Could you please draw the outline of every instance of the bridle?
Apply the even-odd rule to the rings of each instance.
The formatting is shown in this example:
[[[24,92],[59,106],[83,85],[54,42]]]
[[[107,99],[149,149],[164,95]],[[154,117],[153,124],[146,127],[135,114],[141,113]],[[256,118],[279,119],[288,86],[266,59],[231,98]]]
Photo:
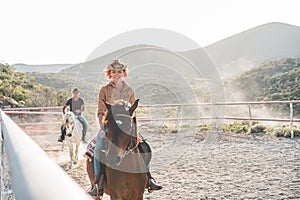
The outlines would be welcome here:
[[[130,139],[130,143],[125,150],[123,150],[122,154],[121,152],[120,158],[122,159],[126,156],[131,153],[138,147],[139,143],[140,142],[135,142],[133,141],[133,137],[135,137],[134,133],[136,132],[135,128],[136,129],[135,125],[136,125],[134,122],[133,118],[135,117],[124,114],[117,114],[114,116],[118,116],[130,118],[130,122],[131,126],[130,130],[129,128],[130,134],[126,132],[125,133],[131,136]],[[124,132],[123,129],[122,131]],[[116,119],[115,121],[117,121]]]

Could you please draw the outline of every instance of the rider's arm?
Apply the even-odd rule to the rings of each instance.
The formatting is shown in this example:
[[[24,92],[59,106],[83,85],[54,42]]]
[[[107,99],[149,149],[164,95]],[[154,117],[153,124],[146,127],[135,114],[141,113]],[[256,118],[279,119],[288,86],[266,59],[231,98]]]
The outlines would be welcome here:
[[[85,111],[85,109],[84,102],[81,106],[81,113]]]
[[[100,134],[101,138],[104,138],[105,136],[104,126],[103,119],[103,114],[99,114],[98,116],[98,120],[100,128]]]
[[[71,106],[68,105],[64,105],[62,110],[63,114],[65,114],[65,110]]]
[[[99,93],[98,100],[98,106],[97,115],[98,121],[100,128],[100,132],[101,138],[104,138],[105,136],[104,126],[103,119],[104,114],[106,110],[106,105],[105,107],[104,101],[106,101],[106,94],[104,86],[103,89],[102,87]]]
[[[71,99],[68,99],[63,107],[62,111],[63,113],[64,115],[65,113],[65,111],[67,108],[70,109],[71,101]]]

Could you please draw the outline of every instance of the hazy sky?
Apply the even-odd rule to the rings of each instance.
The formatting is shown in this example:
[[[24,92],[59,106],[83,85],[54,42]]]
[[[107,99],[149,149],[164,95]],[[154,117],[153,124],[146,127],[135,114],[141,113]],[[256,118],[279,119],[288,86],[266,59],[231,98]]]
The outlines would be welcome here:
[[[300,26],[300,1],[296,0],[179,0],[153,0],[149,1],[141,0],[71,0],[2,0],[0,4],[0,23],[1,27],[0,36],[0,61],[11,64],[17,63],[36,64],[72,63],[83,62],[94,49],[109,39],[120,34],[137,29],[150,28],[167,29],[184,35],[203,47],[225,38],[259,25],[271,22],[281,22]]]

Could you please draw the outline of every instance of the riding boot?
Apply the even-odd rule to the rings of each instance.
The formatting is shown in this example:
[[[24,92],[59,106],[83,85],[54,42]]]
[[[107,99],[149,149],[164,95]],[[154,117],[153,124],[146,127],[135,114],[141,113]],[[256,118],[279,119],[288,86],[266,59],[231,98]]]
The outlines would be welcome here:
[[[62,125],[61,128],[61,134],[58,138],[58,142],[63,142],[64,138],[65,140],[66,131]]]
[[[81,140],[83,143],[87,143],[87,142],[84,136],[82,136]]]
[[[158,190],[162,189],[162,186],[161,186],[157,184],[156,184],[154,179],[151,175],[150,172],[147,172],[148,182],[147,180],[147,185],[146,187],[148,188],[148,192],[150,193],[154,191],[154,190]]]
[[[102,175],[101,176],[99,182],[99,195],[102,196],[103,196],[103,192],[104,194],[103,190],[104,178],[106,176]]]
[[[104,175],[100,175],[100,177],[96,177],[95,183],[93,188],[88,192],[91,196],[103,196],[103,187],[104,179]]]

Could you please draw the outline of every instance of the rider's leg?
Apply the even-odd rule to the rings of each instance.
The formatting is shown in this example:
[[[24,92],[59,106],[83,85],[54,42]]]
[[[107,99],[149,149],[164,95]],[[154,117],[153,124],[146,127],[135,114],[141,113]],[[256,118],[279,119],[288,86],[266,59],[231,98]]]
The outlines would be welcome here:
[[[158,190],[162,189],[162,186],[159,185],[155,183],[155,181],[150,172],[150,162],[147,166],[147,175],[148,179],[146,188],[147,187],[148,188],[148,192],[153,192],[154,190]]]
[[[77,119],[79,120],[82,125],[82,140],[85,141],[86,134],[88,129],[88,123],[86,119],[81,115],[77,115]]]
[[[94,167],[95,179],[94,186],[89,192],[90,195],[95,196],[102,196],[103,194],[103,188],[104,172],[104,168],[100,162],[101,160],[101,156],[103,156],[102,151],[101,153],[102,144],[102,140],[99,133],[97,135],[96,142],[96,146],[94,152]]]
[[[102,165],[97,158],[94,157],[94,165],[95,177],[94,186],[88,193],[93,196],[102,196],[103,194],[103,187],[104,175],[103,171],[104,171],[103,167],[100,165]]]
[[[102,143],[102,141],[99,133],[98,132],[96,139],[96,144],[94,152],[94,169],[95,175],[96,177],[100,175],[100,163]]]
[[[63,142],[63,141],[65,138],[66,132],[66,128],[65,130],[63,125],[61,125],[61,134],[58,139],[58,142]]]
[[[151,192],[155,190],[159,190],[163,187],[155,183],[155,181],[150,172],[150,160],[144,159],[148,157],[146,155],[150,153],[151,155],[151,149],[149,144],[144,141],[145,144],[143,145],[147,144],[147,148],[143,148],[140,146],[139,150],[141,151],[144,161],[147,166],[146,165],[147,169],[147,179],[148,177],[147,185],[146,187],[148,188],[148,192]],[[143,144],[142,142],[140,145]]]

